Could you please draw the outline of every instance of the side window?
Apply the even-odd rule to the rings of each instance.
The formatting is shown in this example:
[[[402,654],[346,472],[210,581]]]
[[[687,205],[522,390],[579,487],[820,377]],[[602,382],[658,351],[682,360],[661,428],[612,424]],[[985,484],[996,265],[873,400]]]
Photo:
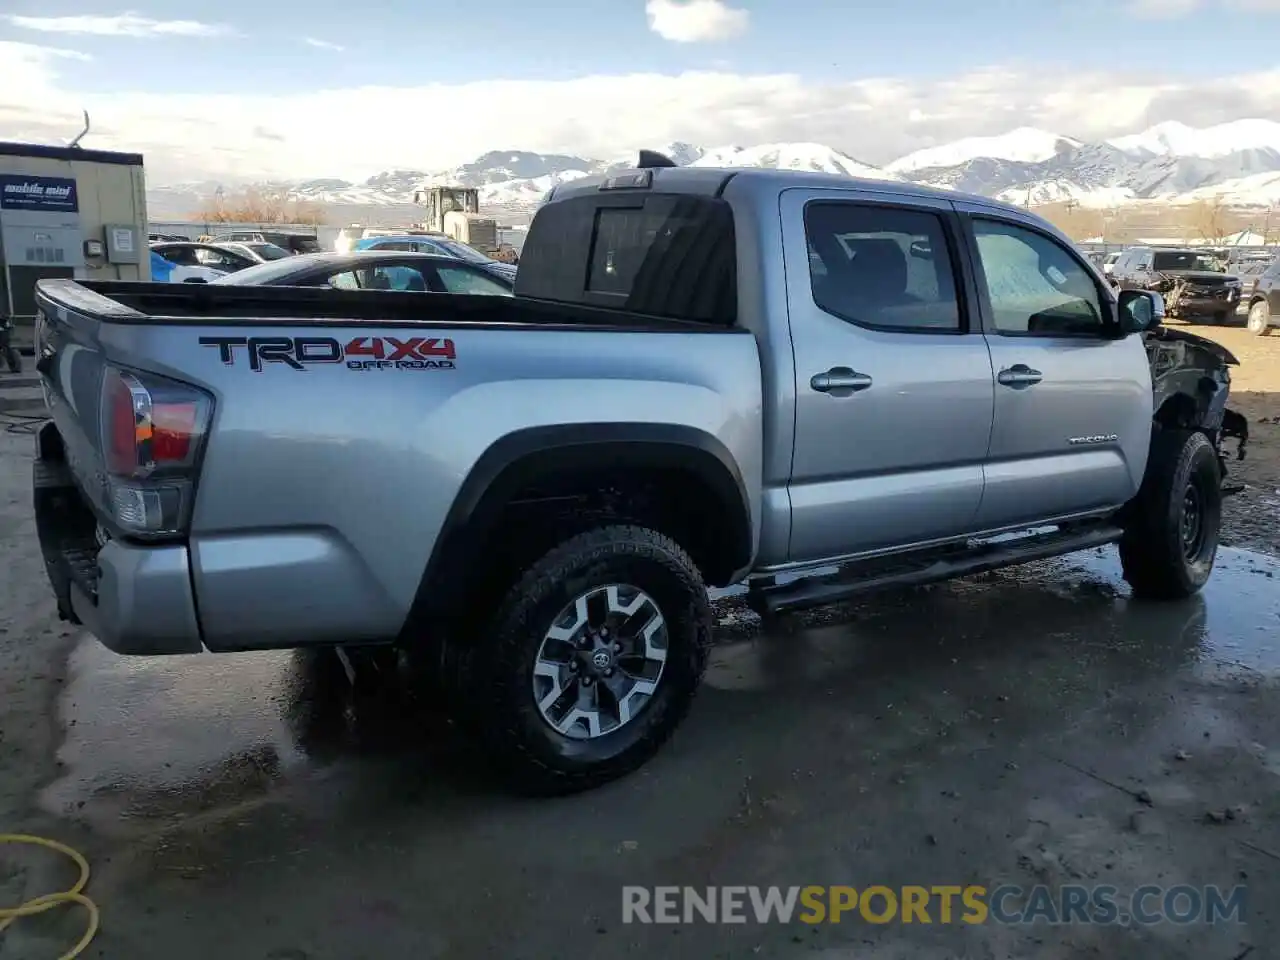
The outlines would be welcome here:
[[[339,273],[327,277],[327,284],[332,287],[345,290],[356,290],[360,289],[360,285],[353,270]]]
[[[381,242],[374,245],[375,248],[380,251],[403,251],[407,252],[415,249],[414,244],[406,241],[392,241],[388,242]]]
[[[189,247],[176,247],[164,250],[161,255],[166,259],[173,263],[183,266],[198,266],[200,263],[195,252]]]
[[[446,292],[460,294],[471,294],[505,296],[513,295],[504,285],[478,272],[459,267],[439,266],[436,271]]]
[[[217,251],[200,248],[195,251],[196,258],[201,265],[222,270],[230,270],[234,268],[234,264],[231,258]]]
[[[1104,320],[1099,293],[1092,276],[1061,244],[1042,234],[1009,223],[983,219],[973,219],[973,228],[995,327],[1000,333],[1050,336],[1073,335],[1096,335],[1102,332]]]
[[[926,211],[872,206],[845,202],[814,202],[805,207],[805,227],[809,248],[810,279],[814,303],[826,312],[858,325],[882,329],[953,333],[962,329],[956,286],[946,235],[940,217]]]
[[[400,291],[405,292],[427,292],[429,288],[421,272],[416,268],[400,265],[389,265],[367,271],[367,288],[372,289]]]

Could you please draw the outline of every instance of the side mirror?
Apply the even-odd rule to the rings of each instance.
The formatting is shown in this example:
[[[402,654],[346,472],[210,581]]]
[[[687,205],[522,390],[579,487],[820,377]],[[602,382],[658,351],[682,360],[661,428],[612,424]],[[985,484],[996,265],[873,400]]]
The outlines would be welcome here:
[[[1146,332],[1155,328],[1162,322],[1165,316],[1165,307],[1164,298],[1158,293],[1150,291],[1124,290],[1120,293],[1118,299],[1118,312],[1121,329],[1124,335]]]

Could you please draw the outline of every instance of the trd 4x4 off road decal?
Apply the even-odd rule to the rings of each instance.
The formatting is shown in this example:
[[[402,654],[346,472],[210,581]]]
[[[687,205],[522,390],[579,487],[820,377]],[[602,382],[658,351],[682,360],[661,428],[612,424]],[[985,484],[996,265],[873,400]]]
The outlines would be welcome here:
[[[199,345],[218,348],[222,363],[234,366],[238,355],[237,348],[244,348],[250,370],[261,372],[267,363],[280,363],[297,370],[306,370],[308,365],[344,363],[351,370],[428,370],[455,369],[456,353],[452,339],[413,337],[404,338],[360,336],[343,344],[338,339],[322,337],[199,337]]]

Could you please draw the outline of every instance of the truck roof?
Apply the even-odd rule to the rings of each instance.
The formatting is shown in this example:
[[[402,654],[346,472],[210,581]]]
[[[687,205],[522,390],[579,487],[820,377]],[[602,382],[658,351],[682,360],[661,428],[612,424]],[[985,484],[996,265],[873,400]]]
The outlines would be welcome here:
[[[774,193],[792,187],[820,187],[850,188],[900,197],[915,197],[967,201],[1002,210],[1026,213],[1026,208],[979,195],[921,185],[906,181],[860,178],[839,174],[766,168],[726,168],[685,166],[649,168],[654,176],[654,186],[666,192],[717,195],[730,179],[750,185],[750,189],[764,193]],[[552,198],[556,200],[595,192],[604,181],[631,173],[640,173],[640,168],[630,168],[563,182],[554,189]]]

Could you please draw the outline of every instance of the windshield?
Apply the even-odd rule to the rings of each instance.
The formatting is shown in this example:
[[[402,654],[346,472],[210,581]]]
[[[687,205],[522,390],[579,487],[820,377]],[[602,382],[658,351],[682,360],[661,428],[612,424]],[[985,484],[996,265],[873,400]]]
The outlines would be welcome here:
[[[233,285],[257,285],[273,282],[296,273],[300,274],[312,265],[310,258],[303,256],[288,256],[250,267],[222,277],[212,282]]]
[[[247,245],[250,250],[265,260],[270,261],[276,260],[292,256],[290,251],[272,243],[255,243]]]
[[[1209,255],[1188,251],[1165,251],[1154,254],[1153,267],[1156,271],[1175,270],[1217,272],[1224,272],[1218,260]]]
[[[490,262],[489,258],[468,245],[452,239],[432,237],[431,242],[459,259],[475,263],[486,264]]]

